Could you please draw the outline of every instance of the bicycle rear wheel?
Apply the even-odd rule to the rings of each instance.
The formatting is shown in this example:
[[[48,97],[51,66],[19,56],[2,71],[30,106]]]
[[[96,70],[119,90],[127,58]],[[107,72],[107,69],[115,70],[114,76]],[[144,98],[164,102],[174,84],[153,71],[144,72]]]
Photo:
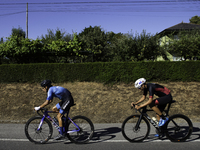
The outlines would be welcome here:
[[[174,115],[170,117],[168,122],[166,124],[166,134],[167,138],[168,138],[173,142],[182,142],[189,138],[192,133],[193,129],[193,125],[191,121],[187,116],[181,114],[177,114],[175,115]]]
[[[130,142],[141,142],[145,139],[146,139],[149,134],[150,130],[150,126],[149,123],[146,118],[143,117],[141,120],[141,122],[136,130],[136,124],[137,124],[140,117],[140,115],[131,115],[133,116],[129,116],[127,119],[126,118],[122,124],[122,134],[126,140],[128,140]]]
[[[89,141],[93,136],[94,130],[94,126],[90,119],[86,118],[88,117],[80,116],[76,116],[72,118],[72,120],[80,129],[80,131],[74,132],[69,132],[69,131],[78,130],[78,129],[70,120],[68,123],[66,127],[67,131],[68,131],[67,135],[68,139],[72,142],[79,144],[81,144],[89,142]]]
[[[25,133],[26,137],[30,140],[29,141],[39,144],[43,144],[47,142],[51,137],[53,133],[53,129],[50,121],[45,118],[41,127],[38,131],[38,128],[39,126],[42,118],[44,117],[40,116],[35,116],[37,117],[33,117],[29,119],[25,125]]]

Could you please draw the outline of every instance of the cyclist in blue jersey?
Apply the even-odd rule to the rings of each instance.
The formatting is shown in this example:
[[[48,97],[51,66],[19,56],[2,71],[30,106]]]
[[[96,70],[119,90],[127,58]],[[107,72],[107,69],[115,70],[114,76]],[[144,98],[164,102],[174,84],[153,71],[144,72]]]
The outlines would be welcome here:
[[[170,90],[165,87],[158,84],[150,83],[146,83],[146,79],[142,78],[139,79],[135,81],[135,87],[143,91],[143,95],[141,99],[137,102],[132,102],[131,105],[133,106],[134,103],[136,109],[140,109],[140,108],[145,106],[148,105],[155,111],[157,115],[157,119],[159,120],[159,126],[163,126],[168,120],[169,119],[162,114],[167,104],[171,101],[172,101],[172,97],[170,91]],[[148,92],[149,92],[149,100],[145,103],[139,106],[137,104],[145,100],[146,97]],[[153,99],[154,94],[160,98]]]
[[[51,80],[45,80],[41,82],[41,85],[43,89],[43,91],[47,93],[47,98],[45,102],[43,104],[39,106],[34,108],[36,111],[43,107],[44,107],[52,102],[54,97],[58,98],[62,101],[58,103],[52,108],[53,111],[58,113],[57,117],[59,124],[60,130],[60,134],[56,137],[53,139],[58,140],[64,137],[63,132],[63,124],[62,117],[65,113],[69,113],[70,108],[73,104],[74,106],[74,101],[72,96],[69,90],[65,88],[58,86],[52,86]]]

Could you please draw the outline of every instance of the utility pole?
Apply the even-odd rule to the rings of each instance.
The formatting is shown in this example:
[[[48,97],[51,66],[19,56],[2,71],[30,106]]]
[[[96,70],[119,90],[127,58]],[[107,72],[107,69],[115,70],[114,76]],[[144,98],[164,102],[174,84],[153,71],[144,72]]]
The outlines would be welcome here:
[[[26,13],[26,38],[28,38],[28,4],[27,2]]]

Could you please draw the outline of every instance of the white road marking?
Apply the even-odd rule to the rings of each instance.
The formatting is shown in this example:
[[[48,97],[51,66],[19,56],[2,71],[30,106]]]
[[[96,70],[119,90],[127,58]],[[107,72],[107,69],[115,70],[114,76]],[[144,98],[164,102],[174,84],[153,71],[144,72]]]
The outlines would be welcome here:
[[[0,138],[0,141],[16,141],[20,142],[21,140],[21,142],[30,141],[27,139],[9,139],[5,138],[4,140],[4,138]]]
[[[92,140],[90,142],[92,143],[95,142],[93,143],[100,142],[115,143],[116,142],[130,142],[126,140]],[[14,139],[4,138],[0,138],[0,141],[6,141],[21,142],[27,142],[30,140],[26,139]],[[144,142],[172,142],[169,140],[161,140],[157,139],[159,140],[144,140]],[[200,139],[195,139],[197,140],[192,140],[188,142],[200,142]],[[50,139],[52,140],[48,140],[51,141],[56,141],[54,140]]]

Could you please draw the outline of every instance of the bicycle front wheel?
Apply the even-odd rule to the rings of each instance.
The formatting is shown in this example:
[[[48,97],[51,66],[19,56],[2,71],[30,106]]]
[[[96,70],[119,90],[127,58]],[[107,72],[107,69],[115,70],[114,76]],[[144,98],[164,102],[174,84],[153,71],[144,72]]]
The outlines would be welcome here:
[[[192,133],[193,129],[193,125],[191,121],[188,117],[181,114],[177,114],[175,115],[174,115],[170,117],[168,122],[166,124],[166,136],[173,142],[182,142],[189,138]]]
[[[130,142],[141,142],[145,139],[146,139],[149,134],[150,130],[150,126],[149,123],[146,118],[143,117],[141,120],[140,124],[137,126],[136,126],[139,120],[140,116],[141,115],[131,115],[133,116],[129,116],[127,119],[126,118],[122,124],[122,134],[124,137],[124,138]]]
[[[45,118],[41,127],[40,128],[39,130],[38,128],[39,126],[42,118],[44,117],[41,116],[35,116],[37,117],[33,117],[29,119],[25,125],[25,134],[28,139],[29,139],[29,141],[39,144],[43,144],[47,142],[51,137],[53,133],[53,129],[50,121]]]
[[[72,118],[73,124],[70,120],[68,123],[66,127],[67,131],[68,131],[67,136],[70,141],[78,144],[81,144],[89,142],[89,141],[93,136],[94,130],[94,126],[92,122],[89,118],[82,116],[76,116]],[[78,132],[78,128],[80,129]]]

